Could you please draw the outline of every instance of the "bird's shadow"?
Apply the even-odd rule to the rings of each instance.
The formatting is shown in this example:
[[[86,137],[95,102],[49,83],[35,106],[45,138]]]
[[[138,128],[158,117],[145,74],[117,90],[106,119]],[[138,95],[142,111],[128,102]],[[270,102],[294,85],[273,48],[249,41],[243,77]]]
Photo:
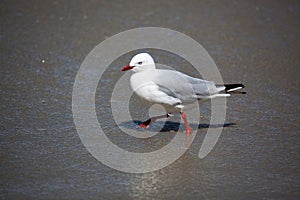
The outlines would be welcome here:
[[[167,121],[163,122],[164,121],[155,121],[155,122],[151,124],[151,126],[146,130],[152,132],[154,131],[157,132],[157,129],[160,128],[160,131],[158,132],[163,132],[178,131],[181,124],[180,122]],[[237,124],[236,123],[232,123],[216,124],[206,124],[200,123],[202,124],[190,124],[190,125],[194,130],[196,126],[199,129],[215,128],[228,127],[233,127]],[[139,127],[143,122],[139,120],[135,120],[131,121],[127,121],[123,122],[120,124],[118,125],[129,129],[139,130],[140,131],[144,131],[144,129]]]

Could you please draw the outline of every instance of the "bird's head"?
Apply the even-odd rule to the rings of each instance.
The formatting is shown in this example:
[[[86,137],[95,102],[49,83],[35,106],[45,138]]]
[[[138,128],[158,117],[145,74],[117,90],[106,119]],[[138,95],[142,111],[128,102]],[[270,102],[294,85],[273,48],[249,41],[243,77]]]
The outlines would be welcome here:
[[[130,69],[134,71],[135,72],[139,72],[147,70],[151,70],[155,69],[155,64],[153,58],[147,53],[140,53],[136,55],[131,59],[130,64],[121,69],[123,70],[122,71],[130,70]]]

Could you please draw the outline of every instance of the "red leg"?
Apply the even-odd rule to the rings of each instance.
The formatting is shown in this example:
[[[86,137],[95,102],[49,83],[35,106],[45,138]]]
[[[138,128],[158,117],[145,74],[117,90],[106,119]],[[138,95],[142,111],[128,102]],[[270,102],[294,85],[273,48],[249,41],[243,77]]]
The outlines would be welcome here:
[[[156,120],[162,118],[167,118],[171,115],[167,114],[165,115],[164,115],[152,117],[149,119],[143,122],[140,126],[142,128],[149,128],[150,124]]]
[[[187,119],[186,114],[183,112],[181,112],[181,115],[184,121],[186,128],[186,134],[189,134],[187,135],[192,134],[192,130],[189,125]]]
[[[145,121],[141,124],[140,125],[141,128],[149,128],[150,125],[152,121],[151,118]]]

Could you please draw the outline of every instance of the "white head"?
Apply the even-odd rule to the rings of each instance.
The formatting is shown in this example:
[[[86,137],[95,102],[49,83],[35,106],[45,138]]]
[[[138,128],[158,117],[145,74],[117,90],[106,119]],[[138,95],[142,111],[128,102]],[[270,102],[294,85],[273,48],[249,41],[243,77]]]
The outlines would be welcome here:
[[[155,69],[155,64],[153,58],[147,53],[140,53],[136,55],[131,59],[131,60],[128,66],[126,66],[121,70],[124,71],[132,69],[134,72],[138,72],[147,70],[151,70]]]

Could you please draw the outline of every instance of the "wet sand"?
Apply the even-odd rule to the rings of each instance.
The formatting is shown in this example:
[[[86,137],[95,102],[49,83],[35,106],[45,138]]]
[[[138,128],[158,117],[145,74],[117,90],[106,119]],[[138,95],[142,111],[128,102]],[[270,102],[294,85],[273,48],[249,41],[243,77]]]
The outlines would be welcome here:
[[[1,162],[0,179],[1,199],[211,199],[300,199],[299,155],[299,100],[300,28],[299,24],[300,4],[296,1],[268,1],[263,2],[231,1],[220,3],[216,1],[176,1],[158,2],[127,1],[101,2],[29,1],[24,2],[2,1],[0,6],[1,14],[1,56],[0,81],[1,103],[0,130]],[[158,171],[144,174],[132,174],[119,172],[104,165],[91,156],[83,145],[76,131],[72,114],[72,91],[77,71],[88,53],[98,44],[110,36],[126,30],[143,26],[152,26],[169,28],[185,33],[203,45],[216,63],[225,82],[231,83],[240,82],[246,85],[247,95],[237,95],[228,99],[226,125],[218,142],[211,153],[203,159],[198,159],[198,152],[207,130],[210,115],[209,104],[204,104],[201,113],[205,116],[201,120],[195,140],[187,152],[172,164]],[[129,61],[129,55],[117,60],[106,73],[106,80],[98,86],[96,104],[98,118],[106,133],[115,144],[133,151],[144,152],[143,147],[148,151],[160,148],[172,138],[174,134],[171,130],[178,128],[179,118],[175,118],[169,121],[166,128],[154,137],[150,145],[148,140],[133,140],[129,145],[119,129],[114,126],[109,109],[109,91],[102,88],[112,88],[116,80],[121,77],[120,68]],[[144,120],[148,116],[140,101],[133,97],[132,113],[136,120]],[[177,60],[170,60],[164,53],[156,52],[156,59],[176,64]]]

